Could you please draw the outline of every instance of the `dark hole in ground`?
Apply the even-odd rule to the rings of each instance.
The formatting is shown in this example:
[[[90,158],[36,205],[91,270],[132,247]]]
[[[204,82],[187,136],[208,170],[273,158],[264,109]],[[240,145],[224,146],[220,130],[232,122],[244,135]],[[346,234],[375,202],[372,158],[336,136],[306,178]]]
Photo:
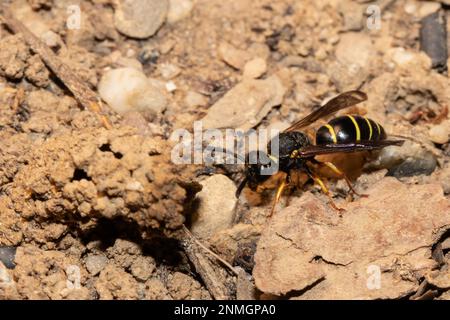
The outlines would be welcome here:
[[[90,181],[91,181],[91,177],[89,177],[85,170],[78,168],[75,169],[72,179],[70,180],[73,181],[79,181],[83,179]]]
[[[44,201],[42,202],[49,200],[49,198],[48,194],[44,193],[41,194],[41,193],[32,192],[31,197],[32,200],[35,201]]]
[[[114,157],[118,159],[120,159],[124,156],[119,152],[113,152],[111,149],[111,148],[110,144],[104,144],[99,147],[100,151],[105,152],[109,152],[113,153]]]
[[[117,239],[122,239],[134,242],[142,248],[142,255],[147,256],[152,256],[155,260],[157,264],[163,264],[175,268],[182,264],[183,258],[181,254],[182,250],[178,240],[165,237],[156,231],[150,239],[142,239],[140,228],[136,222],[130,221],[122,218],[110,219],[101,218],[96,225],[90,229],[81,231],[75,228],[75,231],[81,239],[83,244],[86,245],[90,242],[95,241],[99,241],[99,249],[105,251],[110,247],[112,247]]]

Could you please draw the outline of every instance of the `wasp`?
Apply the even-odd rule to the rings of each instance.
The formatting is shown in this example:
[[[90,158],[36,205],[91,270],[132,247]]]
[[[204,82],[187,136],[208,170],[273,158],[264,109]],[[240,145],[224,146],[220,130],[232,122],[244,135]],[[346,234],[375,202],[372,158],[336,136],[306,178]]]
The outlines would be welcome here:
[[[356,115],[349,115],[337,117],[318,129],[315,136],[314,145],[308,135],[301,131],[318,120],[339,111],[367,100],[367,95],[363,92],[355,90],[342,93],[332,99],[276,136],[278,148],[278,155],[274,155],[271,151],[272,141],[267,144],[267,152],[259,151],[249,152],[246,157],[244,178],[239,185],[236,192],[237,199],[246,185],[255,192],[258,187],[272,176],[262,172],[269,166],[277,165],[278,171],[285,172],[285,179],[281,181],[277,189],[270,215],[274,212],[275,207],[285,189],[291,182],[291,171],[296,170],[306,173],[308,177],[320,186],[322,191],[329,197],[331,207],[342,212],[334,203],[326,185],[316,172],[311,168],[311,164],[327,167],[345,180],[351,192],[358,195],[354,189],[350,180],[343,172],[331,162],[321,162],[315,159],[315,156],[324,154],[343,153],[381,149],[388,146],[401,146],[405,140],[388,140],[384,129],[380,124],[368,118]],[[252,157],[258,159],[255,163],[248,160]]]

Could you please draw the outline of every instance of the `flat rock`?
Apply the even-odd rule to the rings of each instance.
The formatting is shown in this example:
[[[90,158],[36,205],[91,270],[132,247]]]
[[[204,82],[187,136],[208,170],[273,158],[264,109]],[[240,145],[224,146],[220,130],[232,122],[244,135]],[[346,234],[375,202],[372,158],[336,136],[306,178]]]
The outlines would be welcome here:
[[[441,271],[437,270],[434,270],[430,272],[426,275],[426,280],[431,284],[439,288],[445,289],[449,289],[450,287],[450,270],[447,268]]]
[[[91,275],[96,275],[100,273],[108,263],[108,259],[105,255],[101,254],[91,254],[86,257],[85,264],[86,268]]]
[[[234,208],[236,204],[236,199],[235,197],[236,187],[231,179],[223,175],[216,174],[200,182],[203,187],[202,191],[197,194],[199,205],[198,209],[194,215],[191,230],[193,233],[201,238],[209,238],[215,233],[221,230],[226,229],[231,226],[234,216]]]
[[[349,32],[340,36],[340,40],[336,48],[336,61],[329,66],[328,70],[328,74],[339,91],[351,90],[358,87],[370,75],[370,66],[375,56],[375,50],[369,35],[353,32]]]
[[[169,7],[169,0],[120,0],[116,2],[114,18],[114,23],[117,30],[127,36],[134,38],[144,39],[154,35],[164,22],[166,18]]]
[[[344,24],[344,30],[349,31],[358,31],[362,29],[365,22],[365,17],[364,13],[365,7],[360,4],[347,0],[342,0],[338,2],[338,7],[339,13],[343,16]]]
[[[232,67],[236,69],[242,69],[247,61],[251,58],[250,54],[243,50],[237,48],[228,43],[224,42],[219,45],[218,49],[218,53],[221,59],[227,64]]]
[[[431,257],[432,245],[449,229],[450,215],[450,201],[445,198],[441,187],[437,184],[415,185],[404,184],[393,178],[384,178],[367,191],[369,198],[361,198],[353,202],[338,204],[346,210],[341,218],[326,204],[310,193],[294,200],[291,205],[273,216],[269,226],[263,231],[255,257],[255,267],[253,274],[257,288],[265,293],[279,295],[305,290],[298,298],[303,299],[366,299],[403,297],[417,289],[420,277],[428,273],[436,265]]]
[[[238,128],[247,130],[255,126],[267,115],[271,108],[282,103],[286,89],[279,77],[274,75],[264,80],[245,79],[230,90],[218,101],[209,109],[207,115],[202,119],[203,123],[203,128],[207,129],[218,128]]]
[[[262,58],[256,58],[247,62],[244,67],[243,76],[247,78],[251,78],[256,79],[262,76],[267,70],[267,65],[266,61]]]

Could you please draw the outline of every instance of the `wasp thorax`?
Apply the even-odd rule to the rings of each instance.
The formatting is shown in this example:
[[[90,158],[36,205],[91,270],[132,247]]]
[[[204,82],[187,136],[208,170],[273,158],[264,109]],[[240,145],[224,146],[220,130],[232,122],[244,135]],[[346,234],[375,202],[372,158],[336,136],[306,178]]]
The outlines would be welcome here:
[[[308,138],[304,133],[300,132],[284,132],[286,133],[281,133],[277,136],[273,138],[267,147],[270,154],[282,159],[285,158],[289,158],[293,151],[312,144]]]

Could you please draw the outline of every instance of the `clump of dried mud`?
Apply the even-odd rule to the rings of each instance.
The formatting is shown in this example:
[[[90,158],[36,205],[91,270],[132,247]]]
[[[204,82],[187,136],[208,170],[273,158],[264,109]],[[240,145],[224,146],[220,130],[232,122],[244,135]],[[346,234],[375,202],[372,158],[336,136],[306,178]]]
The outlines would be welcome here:
[[[89,87],[98,92],[102,77],[111,70],[121,68],[128,76],[138,74],[145,85],[131,89],[127,82],[109,83],[108,96],[122,103],[119,109],[108,113],[114,129],[103,129],[91,112],[84,110],[20,35],[1,27],[0,46],[0,299],[212,299],[217,293],[192,262],[192,252],[186,254],[181,229],[185,223],[198,238],[236,269],[231,273],[218,263],[206,268],[226,298],[264,299],[427,298],[449,299],[450,161],[449,77],[443,69],[436,69],[431,59],[420,49],[420,28],[423,17],[438,10],[450,20],[448,6],[438,2],[410,1],[381,3],[381,28],[368,30],[366,8],[372,2],[332,1],[206,0],[156,1],[151,20],[141,10],[126,11],[114,1],[94,0],[78,2],[84,19],[78,29],[67,28],[67,8],[73,1],[19,1],[10,2],[13,14],[48,45]],[[316,105],[339,92],[358,88],[368,93],[369,100],[346,111],[367,116],[382,124],[389,134],[408,136],[403,147],[390,147],[374,155],[348,155],[329,158],[353,177],[357,192],[369,194],[369,198],[351,197],[343,180],[327,179],[336,204],[347,210],[341,217],[327,205],[328,199],[310,183],[293,192],[290,201],[281,201],[272,219],[268,219],[272,193],[254,194],[245,189],[239,202],[232,196],[243,171],[239,166],[211,166],[177,165],[171,162],[172,141],[168,140],[174,129],[185,128],[192,132],[193,121],[203,120],[204,128],[286,128],[295,120],[310,113]],[[381,282],[375,282],[378,269]]]

